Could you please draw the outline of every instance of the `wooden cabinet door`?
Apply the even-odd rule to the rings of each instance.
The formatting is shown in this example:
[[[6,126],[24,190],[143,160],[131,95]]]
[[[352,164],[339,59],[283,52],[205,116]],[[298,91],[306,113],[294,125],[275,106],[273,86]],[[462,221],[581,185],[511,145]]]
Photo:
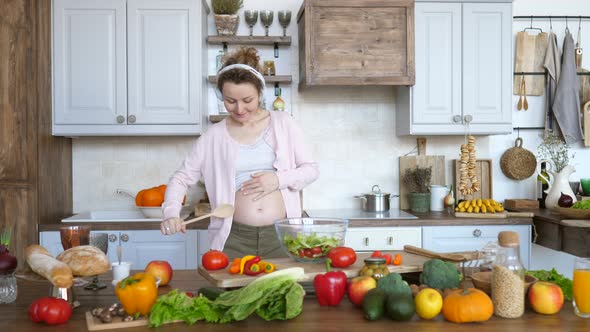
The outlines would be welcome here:
[[[471,114],[473,118],[472,124],[511,124],[512,66],[512,3],[465,3],[463,7],[463,115]]]
[[[127,111],[126,88],[126,39],[125,0],[90,1],[86,0],[54,0],[53,11],[53,62],[54,116],[54,125],[77,125],[92,124],[117,125],[125,120]]]
[[[201,83],[198,79],[201,53],[197,49],[200,45],[199,40],[201,36],[198,11],[199,1],[184,0],[174,1],[150,0],[129,0],[127,9],[128,17],[128,95],[129,99],[128,124],[198,124],[200,120],[198,104]]]
[[[303,16],[299,21],[299,29],[303,57],[300,56],[300,65],[305,67],[301,81],[306,85],[413,85],[415,80],[414,69],[414,10],[413,1],[349,0],[330,1],[318,0],[305,0]]]
[[[415,3],[416,19],[416,84],[413,88],[413,113],[412,122],[416,125],[438,125],[461,124],[460,120],[462,108],[461,104],[462,78],[462,62],[461,13],[461,3]],[[455,116],[459,116],[459,121],[455,121]]]

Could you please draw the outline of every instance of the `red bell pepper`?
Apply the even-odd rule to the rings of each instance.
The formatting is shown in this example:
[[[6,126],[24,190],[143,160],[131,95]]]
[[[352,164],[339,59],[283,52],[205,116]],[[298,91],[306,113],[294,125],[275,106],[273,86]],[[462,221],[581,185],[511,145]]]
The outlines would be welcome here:
[[[245,262],[244,267],[244,274],[251,276],[255,276],[259,274],[263,273],[263,271],[258,264],[261,260],[260,256],[255,256],[255,257]]]
[[[326,262],[326,273],[316,275],[314,279],[314,287],[318,301],[321,306],[335,306],[339,304],[345,295],[347,287],[347,277],[345,273],[341,271],[330,271],[331,260],[327,257]]]

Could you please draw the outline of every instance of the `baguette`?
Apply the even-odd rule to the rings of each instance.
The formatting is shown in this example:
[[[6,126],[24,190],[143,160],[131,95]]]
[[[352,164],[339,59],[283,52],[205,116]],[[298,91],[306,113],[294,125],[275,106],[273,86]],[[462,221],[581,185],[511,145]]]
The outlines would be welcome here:
[[[72,271],[68,265],[55,259],[45,248],[39,245],[30,245],[25,249],[26,260],[33,271],[49,280],[54,286],[61,288],[70,288],[73,284],[73,275]]]
[[[110,268],[109,260],[103,251],[94,246],[88,245],[84,245],[80,246],[76,246],[66,250],[58,255],[56,259],[67,264],[70,268],[74,276],[86,277],[98,275],[107,272]]]

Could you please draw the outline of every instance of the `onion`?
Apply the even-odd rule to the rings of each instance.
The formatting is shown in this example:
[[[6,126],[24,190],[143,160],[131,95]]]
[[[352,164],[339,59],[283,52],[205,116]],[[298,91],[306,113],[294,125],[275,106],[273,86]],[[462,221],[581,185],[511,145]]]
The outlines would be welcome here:
[[[17,266],[17,260],[15,256],[11,255],[8,248],[10,242],[11,230],[4,230],[0,238],[0,274],[9,274],[13,273]]]

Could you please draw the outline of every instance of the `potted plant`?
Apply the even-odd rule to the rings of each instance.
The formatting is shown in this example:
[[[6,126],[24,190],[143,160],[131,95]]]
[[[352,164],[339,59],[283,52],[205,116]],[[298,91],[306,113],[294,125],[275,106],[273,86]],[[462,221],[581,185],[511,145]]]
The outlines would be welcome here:
[[[415,168],[406,170],[402,180],[404,183],[410,190],[409,197],[410,208],[412,212],[428,212],[430,205],[430,196],[429,187],[431,183],[432,167],[420,167],[416,166]]]
[[[214,18],[217,31],[218,35],[225,36],[235,36],[239,22],[239,17],[236,13],[243,7],[243,0],[211,0],[211,3],[214,14]]]

